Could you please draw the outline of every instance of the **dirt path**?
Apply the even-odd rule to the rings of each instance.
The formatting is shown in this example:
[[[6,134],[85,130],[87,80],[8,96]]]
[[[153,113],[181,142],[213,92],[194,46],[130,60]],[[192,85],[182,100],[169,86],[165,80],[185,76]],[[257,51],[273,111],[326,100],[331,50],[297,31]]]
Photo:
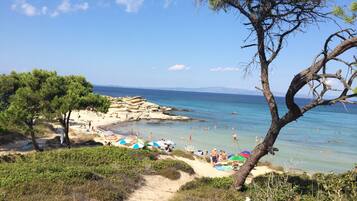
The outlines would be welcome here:
[[[141,187],[137,190],[129,197],[128,201],[167,201],[174,196],[181,186],[197,177],[212,177],[210,178],[219,177],[224,177],[232,175],[234,172],[230,172],[220,171],[214,168],[211,164],[204,161],[198,159],[192,160],[180,157],[164,156],[163,155],[159,157],[162,159],[174,159],[183,161],[190,165],[194,170],[196,174],[193,176],[188,175],[187,173],[181,172],[181,178],[178,180],[171,180],[161,176],[156,175],[144,176],[144,178],[146,181],[145,185]],[[251,172],[253,177],[265,174],[274,171],[264,165],[259,167],[255,167],[253,171]],[[252,178],[251,177],[247,179],[247,183],[251,182]]]
[[[156,175],[144,176],[145,181],[145,185],[141,187],[137,190],[129,197],[128,201],[166,201],[173,197],[173,196],[179,189],[183,185],[188,182],[193,180],[196,177],[220,177],[229,176],[231,173],[219,171],[212,167],[209,163],[202,161],[198,159],[194,160],[190,160],[185,158],[179,157],[164,156],[160,156],[161,159],[165,159],[169,158],[172,159],[181,160],[185,162],[191,166],[194,170],[196,174],[193,177],[186,173],[180,172],[182,177],[178,180],[171,180],[161,176]]]
[[[209,177],[213,178],[218,177],[224,177],[229,176],[233,174],[233,172],[220,171],[214,168],[211,164],[206,162],[199,159],[191,160],[186,158],[180,157],[174,157],[174,158],[185,162],[193,168],[195,172],[197,177]]]
[[[188,182],[193,180],[195,176],[191,176],[188,174],[180,171],[181,175],[181,176],[179,180],[171,180],[161,176],[157,175],[150,175],[144,176],[145,182],[146,180],[145,185],[140,188],[133,193],[131,195],[128,200],[129,201],[166,201],[170,199],[177,192],[181,186]]]

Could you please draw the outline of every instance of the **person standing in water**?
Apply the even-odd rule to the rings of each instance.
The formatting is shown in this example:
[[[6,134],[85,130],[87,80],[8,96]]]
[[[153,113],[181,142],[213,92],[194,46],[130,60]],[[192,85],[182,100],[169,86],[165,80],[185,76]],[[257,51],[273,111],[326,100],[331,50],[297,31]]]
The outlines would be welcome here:
[[[237,132],[235,132],[232,134],[233,144],[233,148],[234,146],[237,150],[238,152],[239,148],[238,141],[238,136]]]
[[[236,132],[232,134],[233,141],[236,143],[237,141],[238,143],[238,137]]]

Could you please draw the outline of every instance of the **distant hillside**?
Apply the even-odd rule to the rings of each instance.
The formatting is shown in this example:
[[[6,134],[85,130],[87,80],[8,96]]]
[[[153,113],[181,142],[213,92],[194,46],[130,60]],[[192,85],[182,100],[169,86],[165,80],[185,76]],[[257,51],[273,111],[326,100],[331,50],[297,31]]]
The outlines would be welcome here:
[[[208,93],[229,94],[251,95],[263,96],[262,92],[256,89],[251,89],[253,90],[247,89],[232,88],[226,87],[205,87],[195,88],[175,87],[132,87],[122,86],[110,85],[106,85],[106,86],[110,87],[114,87],[132,89],[138,89],[159,90],[177,91],[188,92],[195,92]],[[279,92],[273,92],[275,96],[280,97],[285,97],[285,93]],[[306,95],[302,94],[299,94],[295,97],[304,98],[310,98]],[[98,86],[104,86],[105,88],[105,85],[97,85]]]
[[[197,92],[217,93],[232,94],[251,95],[256,95],[261,96],[262,94],[261,92],[255,89],[256,90],[241,89],[237,88],[221,87],[210,87],[192,88],[183,88],[177,87],[179,88],[154,88],[156,89],[169,90],[178,91]],[[285,96],[285,94],[280,92],[275,92],[273,93],[277,96]]]

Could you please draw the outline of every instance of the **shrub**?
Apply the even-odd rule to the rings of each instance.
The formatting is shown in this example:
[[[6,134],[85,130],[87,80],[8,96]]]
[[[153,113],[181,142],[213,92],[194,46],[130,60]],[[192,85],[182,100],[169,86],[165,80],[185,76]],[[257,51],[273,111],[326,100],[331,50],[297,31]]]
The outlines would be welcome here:
[[[353,171],[350,171],[342,174],[316,174],[311,177],[305,174],[300,175],[290,174],[280,174],[272,173],[255,178],[251,184],[247,185],[244,192],[240,192],[236,191],[231,188],[233,181],[232,177],[218,178],[205,178],[197,179],[182,186],[180,190],[173,200],[177,201],[186,200],[220,200],[224,201],[231,200],[244,200],[247,195],[250,199],[256,201],[264,201],[268,200],[281,201],[313,201],[318,200],[331,201],[338,200],[342,201],[357,200],[357,173]]]
[[[192,175],[193,174],[195,173],[192,167],[190,166],[186,163],[182,161],[175,160],[169,159],[165,159],[167,160],[160,160],[155,163],[151,164],[154,166],[152,166],[155,171],[160,171],[167,168],[174,168],[174,169],[182,171]]]
[[[156,157],[157,152],[145,150],[135,150],[123,148],[111,147],[82,147],[84,148],[59,149],[46,152],[29,154],[24,156],[18,155],[12,155],[0,157],[0,201],[5,200],[24,200],[29,201],[36,200],[99,200],[97,201],[121,200],[126,199],[131,192],[143,183],[142,174],[148,172],[152,174],[160,174],[172,179],[176,179],[180,177],[178,170],[190,173],[193,173],[193,169],[185,163],[181,161],[167,160],[151,160]]]
[[[180,188],[180,190],[189,190],[201,187],[209,187],[221,189],[228,189],[232,186],[233,182],[233,178],[231,177],[213,178],[203,177],[187,183]]]
[[[178,171],[174,168],[171,167],[169,168],[162,169],[158,172],[160,175],[172,180],[176,180],[180,178],[181,176],[180,172]]]
[[[245,199],[245,193],[238,193],[235,191],[230,189],[230,190],[221,189],[206,187],[201,187],[201,188],[193,190],[188,190],[175,194],[175,196],[170,200],[173,201],[244,201]]]
[[[172,155],[184,158],[191,160],[195,160],[194,156],[190,153],[182,150],[176,149],[174,151],[173,149]]]

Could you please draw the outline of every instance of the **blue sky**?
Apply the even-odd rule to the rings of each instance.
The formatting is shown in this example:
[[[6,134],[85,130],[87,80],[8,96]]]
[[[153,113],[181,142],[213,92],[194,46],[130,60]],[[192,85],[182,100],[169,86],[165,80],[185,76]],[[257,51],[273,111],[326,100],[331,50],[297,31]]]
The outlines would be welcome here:
[[[0,0],[0,73],[7,73],[12,70],[27,71],[37,67],[56,71],[61,74],[77,74],[86,76],[92,83],[103,85],[116,85],[138,87],[206,87],[219,86],[246,89],[252,89],[259,84],[258,70],[253,70],[249,76],[244,76],[241,65],[249,61],[253,50],[239,49],[248,33],[241,23],[241,17],[235,13],[216,13],[210,10],[207,5],[197,6],[193,0],[44,0]],[[311,25],[306,33],[301,33],[291,36],[288,44],[273,66],[271,78],[273,90],[281,92],[286,90],[290,81],[294,75],[311,63],[313,58],[321,49],[324,38],[337,29],[336,25],[332,23],[324,23],[317,27]]]

